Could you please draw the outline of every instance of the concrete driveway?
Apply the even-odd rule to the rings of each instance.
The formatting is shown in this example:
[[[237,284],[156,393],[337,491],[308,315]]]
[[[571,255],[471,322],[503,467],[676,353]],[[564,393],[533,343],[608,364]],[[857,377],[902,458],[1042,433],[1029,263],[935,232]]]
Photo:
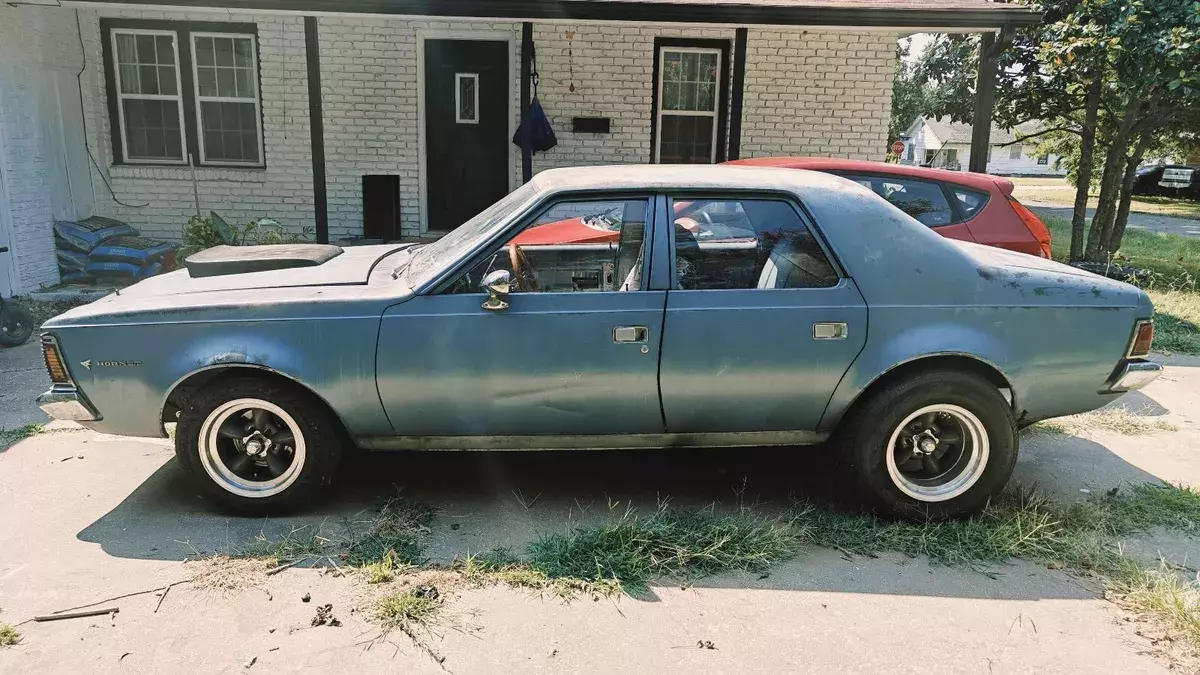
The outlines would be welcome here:
[[[562,601],[504,588],[442,587],[447,599],[443,620],[417,636],[442,659],[440,664],[403,633],[384,636],[364,614],[376,587],[307,569],[292,569],[268,578],[259,571],[246,586],[226,590],[179,585],[161,599],[149,593],[102,603],[120,608],[117,615],[21,625],[23,643],[0,651],[0,673],[387,672],[421,673],[698,672],[777,673],[1168,673],[1148,632],[1100,596],[1099,589],[1064,572],[1022,562],[1000,566],[995,579],[977,572],[932,565],[921,559],[847,557],[815,547],[767,575],[723,575],[682,587],[664,581],[639,598]],[[650,508],[669,495],[675,504],[754,503],[764,510],[787,505],[793,497],[828,493],[828,474],[816,450],[770,450],[473,454],[441,453],[376,456],[350,463],[332,499],[301,516],[282,519],[233,519],[212,510],[180,475],[169,441],[110,437],[67,426],[0,449],[0,620],[15,624],[36,615],[161,586],[193,576],[202,555],[239,548],[260,533],[276,536],[300,528],[331,528],[399,489],[406,497],[431,503],[437,511],[426,553],[436,562],[502,545],[520,549],[538,533],[560,531],[573,519],[605,516],[611,502]],[[1200,481],[1200,362],[1171,366],[1164,377],[1126,402],[1139,412],[1171,421],[1179,430],[1132,437],[1106,432],[1025,438],[1015,481],[1036,484],[1066,500],[1133,480]],[[1168,538],[1139,542],[1180,560],[1200,556],[1195,541]],[[311,627],[314,608],[331,602],[340,628]],[[0,392],[14,388],[5,369]]]

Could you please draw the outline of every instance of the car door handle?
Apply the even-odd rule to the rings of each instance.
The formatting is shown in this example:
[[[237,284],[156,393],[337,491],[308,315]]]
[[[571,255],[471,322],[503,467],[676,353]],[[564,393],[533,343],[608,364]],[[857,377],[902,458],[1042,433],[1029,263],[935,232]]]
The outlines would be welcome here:
[[[646,343],[648,336],[648,329],[644,326],[618,326],[613,328],[613,340],[617,343]]]
[[[817,322],[813,324],[813,340],[838,340],[845,339],[848,335],[848,325],[844,322]]]

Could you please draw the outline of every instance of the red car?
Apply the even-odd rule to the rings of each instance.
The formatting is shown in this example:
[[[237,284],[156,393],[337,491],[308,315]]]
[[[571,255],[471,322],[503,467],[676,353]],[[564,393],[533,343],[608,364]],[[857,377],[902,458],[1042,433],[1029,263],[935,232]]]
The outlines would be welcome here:
[[[869,188],[899,208],[945,237],[988,245],[1047,258],[1051,258],[1051,238],[1047,227],[1036,215],[1012,196],[1014,185],[1010,180],[991,175],[885,163],[829,158],[799,157],[774,157],[730,161],[729,164],[816,170],[845,177]]]

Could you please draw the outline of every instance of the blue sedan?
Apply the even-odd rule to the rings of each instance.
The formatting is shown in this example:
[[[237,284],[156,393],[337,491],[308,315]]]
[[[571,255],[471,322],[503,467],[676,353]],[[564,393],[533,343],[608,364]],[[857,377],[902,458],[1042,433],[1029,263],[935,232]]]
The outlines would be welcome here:
[[[882,513],[939,519],[973,513],[1006,485],[1017,457],[1019,427],[1042,419],[1092,410],[1155,379],[1161,367],[1147,359],[1153,332],[1151,300],[1138,288],[1035,257],[945,239],[853,181],[809,171],[739,167],[624,166],[552,170],[543,173],[438,241],[422,245],[219,247],[191,256],[182,269],[151,279],[46,322],[43,345],[54,388],[38,399],[46,412],[109,433],[160,437],[173,421],[178,460],[210,497],[236,513],[272,513],[308,505],[334,477],[343,450],[351,444],[370,450],[475,450],[793,445],[825,443],[870,505]]]

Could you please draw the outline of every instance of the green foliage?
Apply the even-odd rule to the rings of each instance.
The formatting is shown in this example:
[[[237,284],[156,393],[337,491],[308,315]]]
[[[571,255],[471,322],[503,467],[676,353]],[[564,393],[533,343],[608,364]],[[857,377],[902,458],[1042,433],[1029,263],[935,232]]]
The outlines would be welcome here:
[[[44,430],[43,424],[28,424],[21,427],[10,429],[4,429],[0,428],[0,446],[5,446],[10,445],[28,437],[42,433]]]
[[[441,608],[441,600],[437,592],[429,587],[413,587],[381,597],[376,604],[376,617],[385,628],[401,630],[410,635],[415,628],[429,626]]]
[[[402,565],[410,565],[419,562],[423,549],[421,536],[428,533],[433,516],[433,509],[425,504],[415,503],[394,497],[381,505],[367,532],[359,537],[352,537],[352,543],[348,550],[347,561],[352,565],[358,566],[381,562],[390,565],[395,569]]]
[[[250,221],[240,226],[231,225],[217,213],[211,211],[207,217],[192,216],[184,228],[181,247],[176,257],[179,261],[196,252],[219,245],[231,245],[235,246],[298,243],[312,240],[312,227],[304,226],[299,233],[290,233],[277,221],[267,218]]]
[[[907,62],[908,46],[902,43],[897,49],[896,58],[897,60],[893,83],[892,107],[887,140],[888,146],[906,132],[918,117],[926,114],[930,106],[930,87],[917,74],[915,66]],[[888,162],[894,161],[889,149]]]
[[[640,516],[629,508],[611,522],[595,526],[573,527],[564,533],[545,536],[530,545],[530,567],[550,578],[571,577],[591,581],[617,580],[627,588],[641,589],[650,578],[661,575],[701,576],[734,569],[760,571],[793,556],[799,537],[804,534],[790,519],[761,517],[750,514],[719,515],[712,510],[675,511],[662,507],[649,516]]]

